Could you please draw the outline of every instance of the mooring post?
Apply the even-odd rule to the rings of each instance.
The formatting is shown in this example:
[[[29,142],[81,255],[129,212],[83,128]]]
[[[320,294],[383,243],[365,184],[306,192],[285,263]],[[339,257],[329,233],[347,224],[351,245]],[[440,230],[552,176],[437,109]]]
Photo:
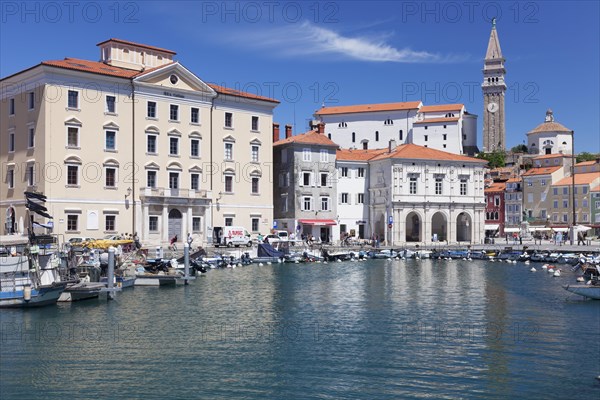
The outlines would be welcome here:
[[[108,300],[114,299],[114,293],[113,289],[114,285],[114,279],[115,257],[115,248],[111,246],[108,250],[108,261],[107,282],[107,286],[108,290],[107,297]]]
[[[189,267],[190,263],[189,256],[189,243],[185,242],[187,243],[184,243],[184,284],[186,285],[188,284],[189,272]]]

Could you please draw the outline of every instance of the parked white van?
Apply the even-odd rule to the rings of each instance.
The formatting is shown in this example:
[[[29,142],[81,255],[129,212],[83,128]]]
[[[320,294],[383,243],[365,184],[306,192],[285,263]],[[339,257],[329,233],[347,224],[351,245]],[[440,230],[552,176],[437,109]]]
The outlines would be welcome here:
[[[237,226],[227,226],[223,227],[213,227],[213,243],[215,247],[224,246],[233,247],[231,246],[239,247],[240,245],[244,245],[249,247],[253,246],[252,245],[250,234],[245,228]]]

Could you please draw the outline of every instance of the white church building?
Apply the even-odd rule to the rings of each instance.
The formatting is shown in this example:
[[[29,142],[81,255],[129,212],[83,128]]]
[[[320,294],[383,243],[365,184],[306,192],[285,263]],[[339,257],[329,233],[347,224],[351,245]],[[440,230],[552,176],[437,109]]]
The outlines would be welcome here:
[[[473,155],[478,152],[477,143],[477,116],[467,112],[463,104],[449,104],[426,106],[420,101],[406,102],[326,107],[317,110],[314,115],[320,123],[325,123],[327,136],[342,148],[357,149],[374,149],[386,147],[389,141],[393,140],[399,144],[411,143],[426,147],[461,155]]]

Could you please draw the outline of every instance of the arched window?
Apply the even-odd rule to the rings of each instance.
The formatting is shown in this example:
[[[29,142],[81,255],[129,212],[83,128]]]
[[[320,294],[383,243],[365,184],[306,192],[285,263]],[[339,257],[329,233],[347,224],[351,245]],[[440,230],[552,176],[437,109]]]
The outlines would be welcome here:
[[[402,142],[403,138],[403,130],[399,130],[399,140],[401,140]]]
[[[354,144],[356,140],[356,136],[355,132],[352,132],[352,141]]]
[[[387,118],[384,122],[384,125],[393,125],[393,120],[388,118],[388,120]]]
[[[332,136],[330,132],[328,135],[328,137],[331,141]]]
[[[375,133],[375,141],[379,141],[379,133],[377,130]]]

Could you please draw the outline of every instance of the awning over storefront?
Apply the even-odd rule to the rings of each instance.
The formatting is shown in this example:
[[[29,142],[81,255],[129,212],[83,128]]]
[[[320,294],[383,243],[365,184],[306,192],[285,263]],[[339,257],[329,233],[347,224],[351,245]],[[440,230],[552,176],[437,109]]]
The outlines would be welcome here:
[[[520,232],[520,228],[513,228],[507,227],[509,228],[504,228],[504,232],[507,233],[516,233]]]
[[[499,228],[499,224],[485,224],[485,230],[498,230]]]
[[[326,226],[335,225],[338,223],[334,220],[328,219],[299,219],[298,222],[302,224],[308,225],[321,226]]]
[[[552,229],[550,227],[538,226],[530,226],[529,229],[530,232],[541,231],[548,231]]]
[[[556,232],[565,232],[569,231],[569,228],[567,227],[553,227],[552,230]]]

